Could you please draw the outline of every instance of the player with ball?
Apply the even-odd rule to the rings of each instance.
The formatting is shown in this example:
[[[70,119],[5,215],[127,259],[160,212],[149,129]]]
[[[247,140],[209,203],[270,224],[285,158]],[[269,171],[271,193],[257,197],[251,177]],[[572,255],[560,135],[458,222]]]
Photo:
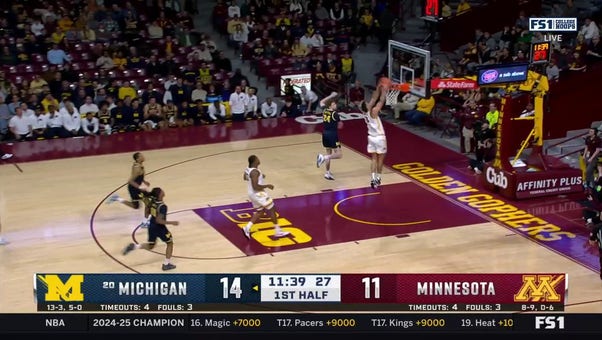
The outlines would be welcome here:
[[[387,150],[387,144],[385,130],[379,115],[386,102],[386,96],[392,85],[391,79],[382,76],[379,80],[375,90],[372,94],[371,98],[369,102],[361,102],[360,107],[364,114],[364,119],[367,125],[368,138],[367,151],[371,156],[371,179],[370,184],[373,189],[378,188],[381,184],[381,176],[385,157]]]

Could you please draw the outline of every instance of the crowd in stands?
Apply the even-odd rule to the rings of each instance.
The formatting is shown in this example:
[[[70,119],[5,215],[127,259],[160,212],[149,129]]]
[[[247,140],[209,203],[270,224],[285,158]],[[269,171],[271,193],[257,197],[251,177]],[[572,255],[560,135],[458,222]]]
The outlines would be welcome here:
[[[242,59],[250,63],[251,67],[259,78],[265,78],[268,87],[274,86],[278,96],[283,93],[278,91],[281,76],[288,74],[311,73],[317,90],[323,92],[330,90],[341,91],[346,83],[354,83],[355,65],[351,55],[354,49],[366,45],[369,39],[377,40],[383,52],[391,36],[395,15],[399,10],[399,2],[381,1],[331,1],[325,0],[303,1],[296,0],[277,1],[253,0],[244,3],[240,7],[232,2],[229,6],[219,0],[213,15],[215,29],[228,39],[229,45],[238,50]]]
[[[227,45],[238,50],[242,58],[250,63],[257,76],[269,78],[268,85],[278,89],[276,96],[284,95],[285,89],[279,87],[280,75],[289,73],[312,72],[315,88],[304,90],[297,88],[286,96],[284,107],[278,108],[271,97],[259,104],[256,93],[259,89],[252,87],[248,77],[232,67],[232,63],[207,33],[195,30],[193,14],[198,14],[194,0],[164,1],[160,0],[98,1],[73,0],[59,3],[27,1],[3,4],[5,10],[0,17],[0,140],[22,140],[41,139],[198,125],[223,121],[298,115],[315,110],[315,90],[323,85],[334,90],[354,81],[354,64],[350,53],[371,38],[378,39],[383,50],[390,36],[396,8],[387,6],[387,1],[255,0],[232,2],[217,1],[212,15],[214,28]]]

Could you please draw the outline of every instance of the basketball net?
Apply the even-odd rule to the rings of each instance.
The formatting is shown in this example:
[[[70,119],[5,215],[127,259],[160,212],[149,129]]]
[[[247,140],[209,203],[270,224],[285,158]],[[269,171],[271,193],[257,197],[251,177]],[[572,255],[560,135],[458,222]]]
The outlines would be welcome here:
[[[397,83],[393,83],[389,89],[386,96],[386,105],[391,106],[397,104],[399,95],[402,92],[409,92],[410,88],[409,84],[405,83],[401,84]]]

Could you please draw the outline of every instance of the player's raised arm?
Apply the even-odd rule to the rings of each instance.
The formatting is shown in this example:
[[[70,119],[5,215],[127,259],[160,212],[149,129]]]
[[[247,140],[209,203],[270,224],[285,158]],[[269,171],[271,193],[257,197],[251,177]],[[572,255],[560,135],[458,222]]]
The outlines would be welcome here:
[[[336,97],[339,94],[336,92],[331,92],[331,94],[330,95],[326,97],[319,101],[321,102],[319,103],[321,107],[325,107],[327,102],[331,99]]]

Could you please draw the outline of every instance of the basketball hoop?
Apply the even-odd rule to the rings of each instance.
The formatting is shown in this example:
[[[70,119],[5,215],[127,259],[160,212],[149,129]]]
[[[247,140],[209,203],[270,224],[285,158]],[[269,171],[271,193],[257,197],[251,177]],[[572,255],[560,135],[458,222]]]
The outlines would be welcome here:
[[[395,84],[394,82],[388,90],[386,97],[386,105],[391,106],[397,104],[400,92],[409,92],[410,86],[409,88],[409,84],[405,83],[401,84]]]

